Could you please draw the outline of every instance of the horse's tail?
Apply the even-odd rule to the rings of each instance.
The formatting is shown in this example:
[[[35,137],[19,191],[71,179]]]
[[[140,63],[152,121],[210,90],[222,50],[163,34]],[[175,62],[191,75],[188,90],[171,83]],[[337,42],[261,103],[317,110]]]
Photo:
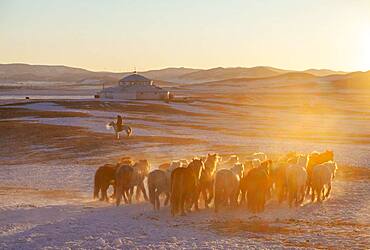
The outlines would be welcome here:
[[[132,132],[132,128],[129,126],[127,126],[127,135],[130,136],[131,136]]]
[[[98,174],[95,174],[94,183],[94,193],[93,195],[94,199],[99,198],[100,184],[99,179],[97,175]]]
[[[109,123],[106,124],[106,129],[109,130],[112,128],[112,125]]]

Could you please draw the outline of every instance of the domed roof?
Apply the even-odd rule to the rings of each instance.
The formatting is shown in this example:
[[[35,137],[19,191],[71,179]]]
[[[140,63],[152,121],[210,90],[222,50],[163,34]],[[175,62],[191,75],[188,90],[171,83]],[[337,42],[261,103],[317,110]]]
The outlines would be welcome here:
[[[133,74],[126,76],[122,78],[119,82],[150,82],[151,80],[141,75],[137,74]]]

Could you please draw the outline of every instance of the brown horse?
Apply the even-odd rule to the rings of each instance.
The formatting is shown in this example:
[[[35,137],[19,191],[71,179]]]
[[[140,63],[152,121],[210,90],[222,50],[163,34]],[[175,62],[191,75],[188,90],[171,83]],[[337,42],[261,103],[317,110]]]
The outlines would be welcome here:
[[[215,179],[215,199],[214,206],[216,214],[221,206],[229,206],[235,208],[238,204],[238,196],[240,192],[240,180],[243,176],[244,170],[244,165],[240,163],[236,163],[233,168],[229,169],[222,169],[217,171]]]
[[[94,179],[94,198],[99,198],[99,191],[101,194],[100,200],[110,201],[107,195],[107,191],[110,185],[112,185],[115,191],[115,174],[119,164],[115,165],[111,164],[105,164],[97,169]]]
[[[171,174],[171,213],[173,217],[178,213],[185,216],[185,205],[188,205],[188,208],[191,208],[194,203],[197,208],[198,199],[199,197],[198,192],[199,186],[199,182],[202,172],[204,169],[204,164],[202,160],[198,159],[193,159],[186,168],[175,168]]]
[[[272,169],[270,173],[271,180],[274,185],[274,190],[277,197],[279,203],[282,203],[287,197],[288,192],[287,185],[286,171],[287,167],[291,164],[296,164],[299,155],[295,152],[288,152],[287,154],[279,158],[279,159],[275,165]]]
[[[245,195],[247,191],[247,181],[246,177],[249,172],[249,171],[253,169],[253,165],[251,160],[246,160],[243,165],[244,165],[244,170],[242,176],[240,180],[240,194],[241,198],[240,201],[240,205],[244,205],[245,203]]]
[[[220,158],[218,154],[208,154],[204,164],[205,165],[205,169],[202,173],[200,180],[199,192],[201,192],[205,203],[205,208],[208,208],[209,203],[211,202],[214,196],[213,188],[214,184],[215,174],[218,162]]]
[[[121,166],[117,168],[115,176],[116,182],[116,204],[118,207],[120,203],[123,196],[125,203],[128,203],[128,200],[126,196],[130,187],[131,180],[133,175],[134,171],[133,167],[130,165],[121,165]]]
[[[330,161],[314,166],[312,172],[312,189],[313,187],[311,201],[314,202],[315,200],[315,192],[317,196],[317,201],[320,202],[324,199],[329,197],[331,191],[332,185],[332,180],[334,179],[336,171],[337,171],[337,165],[334,161]],[[325,191],[325,186],[328,188],[326,194]],[[320,197],[323,196],[322,198]]]
[[[134,164],[133,167],[133,172],[130,184],[129,185],[129,191],[128,195],[129,203],[131,203],[134,190],[135,186],[136,188],[136,200],[138,201],[140,198],[141,193],[143,193],[144,197],[145,200],[148,201],[148,198],[146,190],[144,184],[144,178],[148,176],[150,169],[150,165],[148,161],[146,160],[140,160]]]
[[[166,172],[168,171],[159,170],[161,169],[157,169],[149,173],[148,178],[148,185],[149,199],[153,206],[154,210],[160,210],[160,202],[159,197],[163,192],[166,196],[166,199],[164,203],[165,207],[168,204],[170,196],[170,179],[168,174]]]
[[[270,181],[269,173],[269,169],[271,162],[270,160],[265,160],[267,161],[262,162],[260,167],[254,168],[249,171],[246,177],[247,191],[247,196],[248,208],[251,212],[256,213],[264,211],[265,204],[266,200],[266,196],[268,193],[271,186]]]
[[[291,163],[286,169],[287,194],[288,198],[289,205],[291,208],[294,200],[296,206],[301,203],[303,202],[305,195],[305,189],[307,182],[307,173],[306,169],[307,157],[306,155],[299,155],[297,160],[296,163]]]
[[[330,161],[334,161],[334,155],[333,151],[329,150],[327,150],[323,152],[313,152],[309,154],[306,167],[308,177],[307,180],[307,195],[309,194],[312,187],[312,173],[314,166]]]

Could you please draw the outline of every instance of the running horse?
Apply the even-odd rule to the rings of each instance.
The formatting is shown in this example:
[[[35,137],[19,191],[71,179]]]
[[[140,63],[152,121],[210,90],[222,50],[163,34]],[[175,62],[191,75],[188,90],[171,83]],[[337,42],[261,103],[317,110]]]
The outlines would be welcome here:
[[[107,125],[107,127],[108,129],[113,128],[115,132],[116,139],[120,139],[120,133],[123,131],[125,131],[128,137],[129,136],[133,133],[131,132],[133,132],[131,127],[127,125],[125,125],[125,124],[121,126],[121,128],[118,127],[116,122],[112,121]]]

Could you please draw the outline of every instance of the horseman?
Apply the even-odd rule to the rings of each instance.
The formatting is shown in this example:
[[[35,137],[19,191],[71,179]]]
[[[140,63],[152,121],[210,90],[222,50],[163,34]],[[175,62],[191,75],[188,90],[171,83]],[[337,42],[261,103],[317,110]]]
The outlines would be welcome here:
[[[121,115],[117,115],[117,117],[116,121],[112,121],[108,124],[107,125],[107,129],[114,128],[115,134],[116,134],[116,138],[119,139],[119,134],[123,131],[125,131],[128,137],[129,136],[132,134],[132,128],[126,124],[123,124],[123,119]]]
[[[116,124],[117,128],[117,132],[121,132],[123,129],[123,119],[121,115],[117,115],[117,120]]]

